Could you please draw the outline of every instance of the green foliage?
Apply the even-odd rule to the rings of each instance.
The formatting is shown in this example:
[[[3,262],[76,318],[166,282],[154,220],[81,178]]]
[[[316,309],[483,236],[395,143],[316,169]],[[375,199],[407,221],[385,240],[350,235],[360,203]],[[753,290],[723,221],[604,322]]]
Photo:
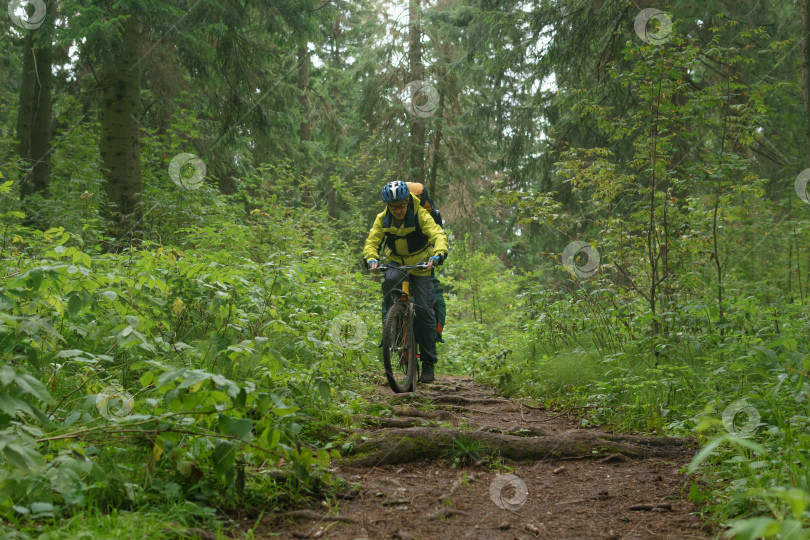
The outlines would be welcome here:
[[[453,467],[469,465],[474,464],[482,458],[483,452],[483,446],[480,442],[462,435],[453,440],[453,448],[448,452],[447,459],[451,460]]]
[[[489,380],[496,379],[511,351],[505,338],[512,325],[514,308],[514,297],[517,285],[510,277],[502,262],[495,257],[473,249],[469,237],[461,241],[452,242],[451,254],[439,274],[448,307],[448,323],[444,334],[446,343],[439,353],[451,370],[476,376],[482,375]]]
[[[585,148],[571,147],[561,151],[555,171],[574,199],[560,206],[559,197],[526,189],[500,188],[498,197],[518,210],[525,230],[545,225],[562,246],[573,238],[587,240],[601,255],[601,271],[589,278],[568,274],[559,264],[559,247],[551,255],[557,260],[518,275],[517,327],[507,341],[522,344],[498,368],[496,381],[514,390],[550,402],[584,407],[583,424],[608,424],[625,430],[690,435],[697,431],[704,446],[690,468],[704,473],[705,490],[694,483],[691,496],[742,538],[765,536],[806,537],[808,527],[807,434],[808,349],[801,338],[808,330],[805,257],[806,230],[796,226],[797,219],[806,222],[806,207],[792,197],[788,203],[767,198],[769,184],[759,177],[750,150],[757,140],[756,127],[769,120],[768,100],[785,89],[767,79],[750,84],[743,74],[765,58],[781,54],[781,45],[752,55],[728,39],[735,22],[712,28],[709,41],[674,34],[664,48],[628,43],[623,52],[628,63],[616,62],[610,75],[634,98],[637,108],[609,107],[588,88],[574,89],[582,116],[599,127],[605,145]],[[742,33],[744,41],[764,36],[759,30]]]
[[[364,397],[363,385],[379,372],[375,332],[348,347],[349,324],[329,332],[335,317],[348,314],[378,329],[378,285],[355,270],[358,247],[378,207],[381,182],[414,174],[413,152],[425,150],[425,181],[436,180],[433,196],[447,219],[452,253],[439,275],[447,291],[449,319],[439,354],[445,368],[496,384],[501,391],[583,408],[582,422],[635,431],[695,435],[705,444],[694,463],[690,496],[739,537],[806,537],[808,521],[808,334],[807,205],[794,197],[792,180],[806,162],[800,83],[800,21],[793,2],[743,0],[731,19],[723,3],[679,2],[670,6],[676,29],[663,47],[640,43],[633,30],[633,9],[625,2],[437,2],[420,12],[425,76],[443,99],[433,116],[413,120],[397,95],[410,78],[407,57],[406,18],[360,0],[307,2],[133,3],[124,15],[119,4],[62,2],[54,49],[71,51],[55,73],[51,197],[18,197],[23,175],[13,149],[21,64],[12,52],[0,65],[0,194],[0,515],[15,528],[33,535],[78,536],[86,528],[154,536],[203,523],[216,529],[213,509],[255,504],[268,508],[338,487],[326,470],[342,440],[330,440],[330,425],[379,408]],[[118,45],[119,28],[130,15],[143,21],[140,208],[143,218],[131,246],[103,236],[105,199],[98,149],[98,68]],[[198,153],[209,168],[205,184],[196,192],[178,188],[167,175],[167,164],[180,152]],[[572,275],[559,263],[562,247],[576,238],[599,250],[603,266],[591,279]],[[413,149],[409,133],[414,120],[425,128],[425,149]],[[454,452],[459,462],[479,452],[461,439]],[[6,27],[0,41],[17,51],[18,30]],[[301,126],[309,121],[313,140],[301,140]]]
[[[326,470],[337,453],[318,426],[330,419],[330,410],[344,390],[362,384],[362,372],[370,368],[375,335],[348,347],[344,336],[329,334],[330,322],[341,314],[360,314],[373,329],[377,314],[376,285],[347,266],[351,254],[316,212],[300,213],[256,199],[253,213],[240,219],[230,212],[210,210],[211,223],[178,231],[175,247],[145,244],[114,255],[85,250],[82,238],[61,228],[35,232],[16,225],[6,229],[3,237],[11,249],[0,262],[0,351],[6,363],[0,371],[0,456],[0,511],[8,519],[38,520],[67,515],[89,504],[102,510],[194,504],[224,506],[242,501],[288,502],[293,493],[313,493],[335,485]],[[266,472],[281,470],[288,486],[281,490]]]

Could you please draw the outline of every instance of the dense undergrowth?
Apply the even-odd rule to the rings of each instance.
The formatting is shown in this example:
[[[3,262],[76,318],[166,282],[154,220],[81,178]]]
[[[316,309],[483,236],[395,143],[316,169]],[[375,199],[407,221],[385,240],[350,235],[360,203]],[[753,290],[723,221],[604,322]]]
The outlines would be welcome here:
[[[806,339],[810,325],[806,247],[808,239],[807,204],[785,183],[758,178],[748,152],[758,125],[767,122],[778,86],[744,80],[736,76],[699,86],[684,84],[683,72],[702,73],[707,51],[730,66],[744,63],[737,48],[717,46],[731,25],[712,29],[715,39],[709,47],[674,36],[667,49],[628,45],[623,52],[630,65],[611,67],[610,77],[629,90],[642,106],[632,115],[621,116],[584,92],[572,96],[571,106],[580,111],[583,122],[595,122],[606,141],[605,147],[565,149],[554,169],[576,201],[563,206],[557,194],[501,189],[495,195],[518,215],[524,236],[542,236],[544,245],[559,245],[551,260],[532,271],[509,273],[494,259],[476,273],[508,282],[497,295],[470,288],[466,297],[483,303],[457,330],[456,356],[469,359],[462,369],[499,385],[504,392],[522,393],[556,405],[582,408],[584,425],[605,425],[617,429],[697,437],[703,447],[688,469],[689,496],[733,537],[806,538],[810,533],[810,485],[806,467],[810,452],[810,357]],[[690,152],[698,158],[686,164],[676,137],[708,132]],[[573,239],[578,257],[560,265],[559,252]],[[632,147],[633,160],[615,159]],[[780,197],[766,195],[778,183]],[[601,267],[591,264],[601,253]]]
[[[447,329],[455,369],[499,386],[502,392],[536,398],[549,406],[581,408],[582,426],[599,425],[619,430],[694,437],[703,447],[685,474],[689,497],[701,505],[706,515],[738,538],[806,538],[810,529],[810,476],[807,472],[810,456],[810,359],[805,338],[810,328],[810,310],[797,294],[792,302],[779,295],[776,285],[765,283],[754,284],[741,274],[730,280],[728,306],[723,321],[718,321],[716,302],[703,288],[695,288],[683,309],[664,314],[659,320],[666,321],[658,335],[652,334],[647,303],[614,286],[608,266],[590,280],[570,276],[561,265],[550,264],[533,274],[511,275],[499,261],[491,259],[478,270],[494,282],[497,276],[511,280],[519,294],[481,295],[483,322],[471,316]]]
[[[207,214],[190,218],[184,228],[171,229],[171,243],[147,242],[113,253],[103,243],[84,240],[89,227],[56,227],[44,232],[13,224],[23,217],[10,209],[3,220],[0,294],[0,386],[0,454],[3,460],[0,500],[3,534],[78,534],[81,529],[100,536],[131,530],[170,531],[197,524],[213,530],[223,525],[223,512],[282,507],[301,497],[341,489],[327,472],[331,458],[339,454],[329,427],[364,406],[363,387],[376,359],[375,335],[378,298],[376,282],[358,271],[355,250],[339,238],[319,212],[286,209],[272,199],[252,201],[248,216],[221,197]]]
[[[344,487],[328,473],[330,460],[351,444],[333,430],[352,414],[375,412],[364,388],[379,375],[379,295],[376,280],[359,270],[357,252],[364,230],[340,227],[316,210],[286,208],[275,199],[248,199],[249,213],[233,200],[206,190],[194,193],[169,193],[161,202],[165,224],[154,223],[149,241],[114,252],[94,225],[77,218],[46,231],[25,228],[13,205],[7,204],[1,241],[0,350],[5,361],[0,374],[0,450],[4,464],[0,489],[3,535],[100,536],[140,531],[169,536],[196,526],[216,531],[231,526],[229,515],[259,515],[310,496],[327,497]],[[454,238],[451,256],[440,273],[450,309],[438,373],[464,373],[497,385],[506,394],[520,394],[555,406],[580,407],[583,425],[603,425],[615,429],[697,437],[703,447],[688,475],[689,495],[719,524],[732,526],[745,539],[767,534],[796,539],[807,534],[810,497],[808,407],[810,362],[804,341],[810,318],[800,296],[785,302],[778,282],[755,282],[743,270],[729,276],[724,317],[720,320],[707,277],[696,270],[678,308],[659,314],[660,332],[652,333],[648,304],[616,284],[608,263],[591,279],[572,277],[554,260],[530,273],[507,269],[499,259],[476,250],[468,238]],[[207,197],[206,212],[196,215],[185,206],[203,207],[193,197]]]

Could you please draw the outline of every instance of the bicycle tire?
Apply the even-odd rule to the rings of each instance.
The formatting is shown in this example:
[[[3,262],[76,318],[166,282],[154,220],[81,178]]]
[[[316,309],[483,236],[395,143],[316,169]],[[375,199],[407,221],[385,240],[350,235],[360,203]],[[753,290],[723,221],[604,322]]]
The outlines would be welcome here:
[[[398,302],[388,310],[383,327],[383,359],[386,377],[392,390],[397,393],[405,393],[415,389],[415,383],[418,377],[418,363],[416,357],[415,343],[413,331],[413,321],[408,316],[408,305]]]

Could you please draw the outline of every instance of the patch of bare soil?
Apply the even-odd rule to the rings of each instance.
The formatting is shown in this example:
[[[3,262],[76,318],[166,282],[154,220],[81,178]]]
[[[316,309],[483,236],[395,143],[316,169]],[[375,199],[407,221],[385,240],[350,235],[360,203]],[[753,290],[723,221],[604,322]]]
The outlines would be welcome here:
[[[497,396],[492,389],[458,377],[442,377],[433,384],[420,387],[417,394],[397,395],[381,385],[378,392],[389,402],[393,416],[376,421],[373,417],[359,418],[365,423],[367,440],[356,447],[352,455],[334,465],[334,471],[355,488],[336,504],[266,515],[255,532],[255,538],[393,539],[659,539],[700,539],[712,537],[695,514],[697,508],[685,498],[685,479],[679,472],[696,451],[689,440],[680,439],[614,435],[600,430],[580,428],[575,412],[551,412]]]

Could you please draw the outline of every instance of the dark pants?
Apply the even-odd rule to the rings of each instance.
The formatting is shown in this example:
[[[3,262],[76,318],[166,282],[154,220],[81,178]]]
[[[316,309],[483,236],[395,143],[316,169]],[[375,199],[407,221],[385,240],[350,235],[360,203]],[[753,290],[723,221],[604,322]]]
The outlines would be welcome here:
[[[414,327],[416,334],[416,340],[419,346],[421,356],[421,360],[434,363],[438,360],[436,351],[437,325],[434,309],[434,305],[436,301],[432,276],[408,276],[394,269],[388,269],[385,274],[382,288],[384,304],[388,309],[397,298],[391,298],[391,289],[396,288],[401,288],[402,281],[407,277],[410,282],[410,293],[416,306],[415,313]]]
[[[442,332],[444,328],[446,320],[446,305],[440,283],[434,273],[433,280],[434,292],[436,300],[435,311],[437,322],[439,327],[437,331],[437,341],[444,342],[442,338]]]
[[[433,278],[434,293],[436,301],[434,308],[435,315],[440,329],[444,328],[446,321],[446,305],[443,294],[443,290],[439,281],[434,274],[432,280]],[[391,305],[384,296],[381,305],[381,321],[384,322],[387,312]],[[437,332],[437,341],[442,342],[441,332]]]

